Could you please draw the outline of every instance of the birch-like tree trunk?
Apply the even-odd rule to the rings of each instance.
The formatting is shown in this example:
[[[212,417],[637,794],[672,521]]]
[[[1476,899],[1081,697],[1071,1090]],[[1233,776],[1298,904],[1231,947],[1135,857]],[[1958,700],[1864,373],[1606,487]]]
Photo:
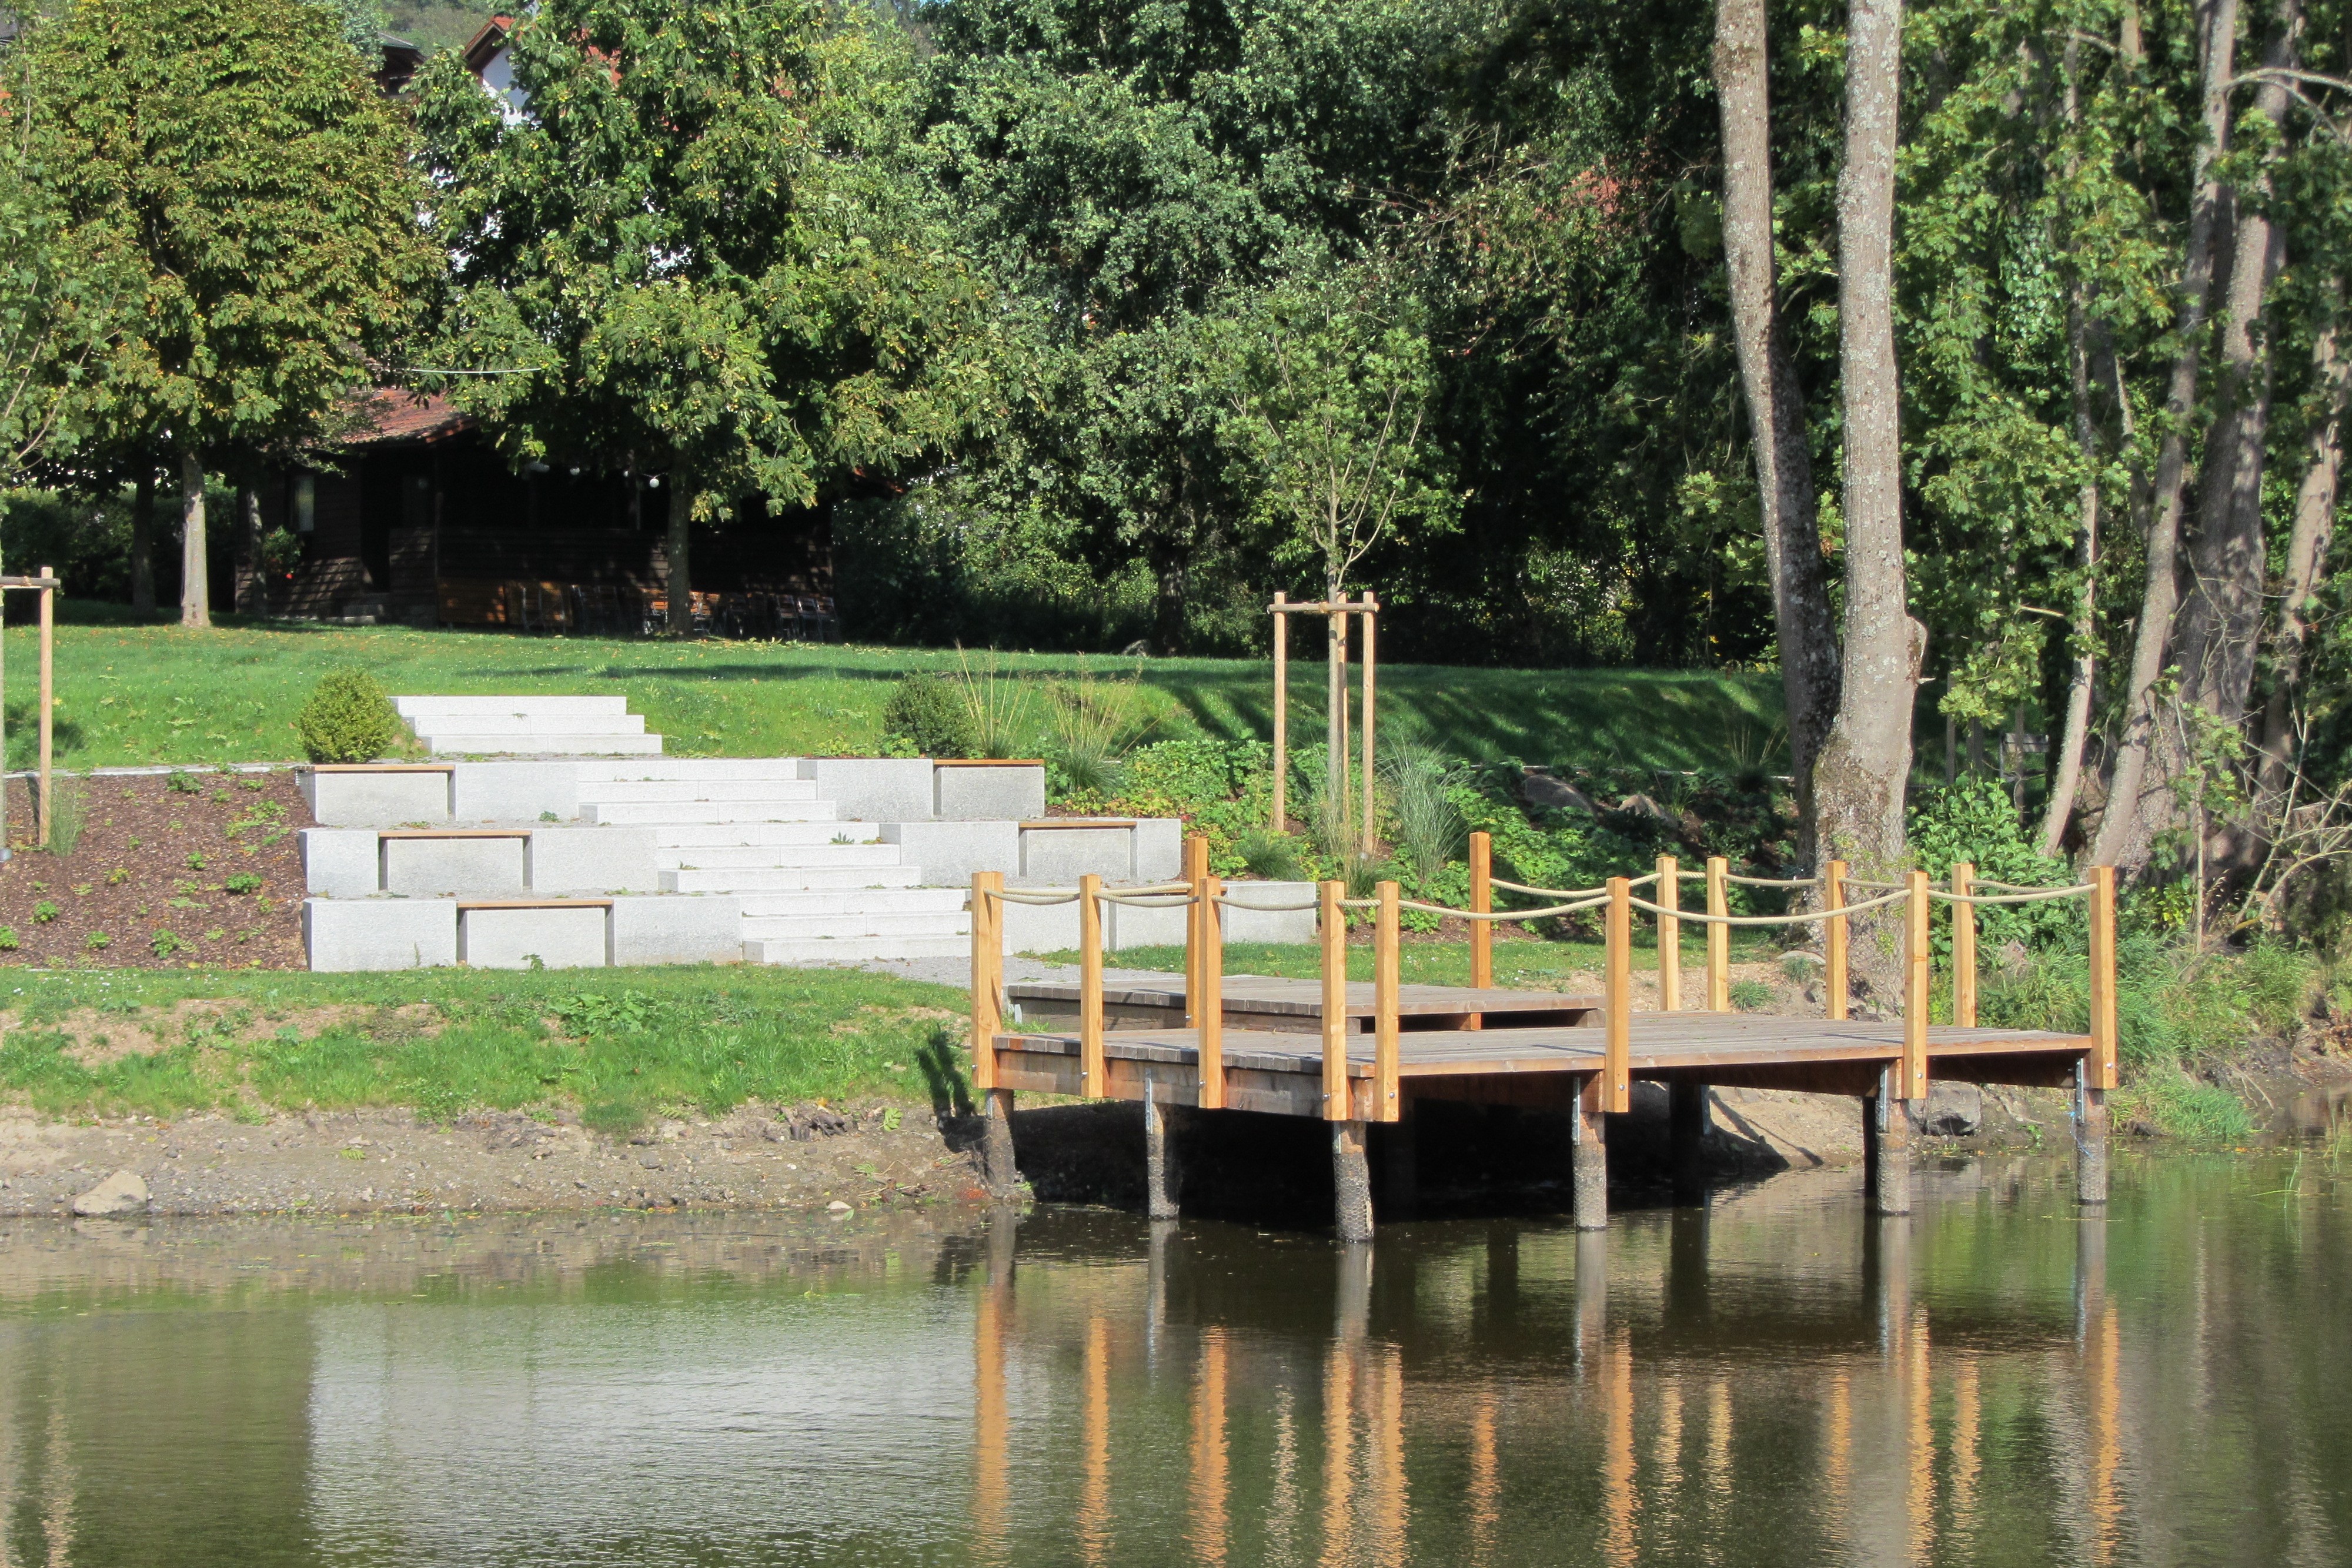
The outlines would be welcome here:
[[[1803,399],[1780,321],[1775,260],[1766,9],[1762,0],[1717,0],[1713,71],[1719,104],[1724,159],[1723,231],[1735,337],[1758,479],[1768,575],[1771,584],[1799,819],[1798,854],[1809,863],[1815,859],[1814,767],[1836,715],[1841,667],[1822,558]]]
[[[1891,263],[1902,13],[1900,0],[1853,0],[1849,7],[1844,154],[1838,189],[1841,345],[1846,545],[1843,674],[1838,713],[1816,768],[1816,803],[1823,853],[1848,860],[1863,877],[1887,878],[1905,857],[1904,795],[1910,768],[1913,708],[1925,632],[1908,612],[1903,540],[1898,387],[1893,329]]]
[[[2284,263],[2284,235],[2265,213],[2271,181],[2266,171],[2246,194],[2230,193],[2234,220],[2231,264],[2218,329],[2215,412],[2204,459],[2190,585],[2180,616],[2181,701],[2203,708],[2223,726],[2235,727],[2246,716],[2264,616],[2263,590],[2267,563],[2261,493],[2274,367],[2259,329],[2266,297]],[[2263,62],[2268,71],[2294,69],[2301,16],[2297,0],[2282,0]],[[2263,81],[2251,106],[2275,124],[2283,124],[2289,101],[2284,81],[2275,76]]]
[[[182,455],[183,577],[181,601],[181,623],[184,628],[209,628],[208,569],[205,504],[205,476],[200,458],[191,451]]]
[[[2294,693],[2299,681],[2310,630],[2307,611],[2324,579],[2339,491],[2345,417],[2352,398],[2352,362],[2347,362],[2333,322],[2320,332],[2314,347],[2315,378],[2326,390],[2326,406],[2312,434],[2308,463],[2298,488],[2273,643],[2273,685],[2265,706],[2257,763],[2257,821],[2279,810],[2292,770]],[[2340,305],[2342,287],[2339,280],[2335,295]]]
[[[2229,89],[2233,66],[2238,0],[2201,0],[2201,139],[2193,158],[2191,206],[2176,319],[2179,340],[2167,393],[2168,427],[2159,446],[2147,529],[2142,601],[2124,694],[2125,727],[2115,753],[2092,861],[2135,871],[2147,861],[2151,838],[2173,809],[2169,777],[2148,778],[2149,754],[2158,737],[2157,689],[2166,666],[2179,597],[2177,579],[2189,423],[2196,406],[2201,348],[2210,300],[2222,191],[2214,174],[2215,161],[2227,146]]]

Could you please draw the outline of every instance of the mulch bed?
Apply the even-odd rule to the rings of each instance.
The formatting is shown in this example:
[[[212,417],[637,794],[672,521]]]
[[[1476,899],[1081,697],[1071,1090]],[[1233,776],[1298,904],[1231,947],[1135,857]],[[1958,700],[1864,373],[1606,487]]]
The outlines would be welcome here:
[[[110,776],[59,780],[60,828],[75,791],[83,822],[70,853],[58,856],[36,848],[30,782],[13,779],[5,783],[6,825],[13,858],[0,868],[0,965],[92,967],[305,967],[299,922],[305,884],[295,831],[314,824],[290,770],[232,775],[193,770],[175,776]]]

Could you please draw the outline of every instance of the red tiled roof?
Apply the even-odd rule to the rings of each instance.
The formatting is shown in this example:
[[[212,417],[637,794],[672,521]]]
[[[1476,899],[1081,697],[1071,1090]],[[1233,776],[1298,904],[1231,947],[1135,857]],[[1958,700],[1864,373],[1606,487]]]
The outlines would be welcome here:
[[[364,445],[402,442],[432,443],[476,427],[476,421],[438,396],[395,390],[380,389],[362,394],[358,410],[360,425],[342,439],[345,445]]]

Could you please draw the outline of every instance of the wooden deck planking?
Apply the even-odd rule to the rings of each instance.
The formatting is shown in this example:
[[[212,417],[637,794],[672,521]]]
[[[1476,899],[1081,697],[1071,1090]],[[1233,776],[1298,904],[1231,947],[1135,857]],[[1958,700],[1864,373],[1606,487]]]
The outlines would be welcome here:
[[[1633,1014],[1629,1063],[1635,1078],[1667,1072],[1687,1077],[1709,1069],[1737,1070],[1744,1079],[1769,1068],[1893,1061],[1905,1051],[1905,1030],[1900,1020],[1879,1023],[1694,1012]],[[1554,1027],[1500,1030],[1435,1030],[1406,1033],[1399,1039],[1400,1072],[1403,1077],[1598,1071],[1605,1037],[1595,1028]],[[1936,1026],[1927,1030],[1929,1060],[1958,1063],[1972,1058],[2073,1058],[2091,1048],[2090,1037],[2036,1030]],[[1319,1037],[1286,1031],[1228,1030],[1223,1034],[1224,1061],[1231,1069],[1320,1075],[1323,1061]],[[1173,1028],[1112,1032],[1104,1038],[1109,1059],[1191,1067],[1198,1061],[1197,1030]],[[1078,1053],[1079,1035],[1058,1032],[997,1035],[1000,1051],[1058,1056]],[[1370,1034],[1349,1036],[1348,1075],[1366,1079],[1373,1072],[1374,1041]]]

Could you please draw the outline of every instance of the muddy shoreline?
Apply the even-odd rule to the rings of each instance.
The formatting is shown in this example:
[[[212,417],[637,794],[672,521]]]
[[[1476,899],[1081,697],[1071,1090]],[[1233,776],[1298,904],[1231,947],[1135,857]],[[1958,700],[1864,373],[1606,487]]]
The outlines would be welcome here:
[[[257,1121],[206,1112],[169,1122],[137,1116],[71,1124],[0,1109],[0,1218],[72,1218],[76,1199],[122,1171],[144,1182],[148,1201],[126,1207],[127,1217],[709,1210],[851,1215],[985,1204],[975,1119],[901,1105],[772,1107],[751,1104],[719,1119],[658,1119],[625,1139],[558,1118],[479,1113],[440,1123],[403,1109],[285,1115]],[[1180,1116],[1177,1135],[1187,1212],[1319,1228],[1329,1213],[1328,1147],[1321,1124],[1270,1116]],[[1432,1103],[1420,1110],[1417,1213],[1530,1210],[1566,1205],[1568,1139],[1552,1118]],[[1013,1118],[1018,1160],[1029,1195],[1043,1202],[1141,1206],[1143,1137],[1139,1107],[1110,1103],[1034,1105]],[[1717,1179],[1738,1183],[1788,1170],[1851,1164],[1861,1157],[1860,1119],[1852,1099],[1727,1089],[1713,1101],[1707,1161]],[[2060,1091],[1938,1087],[1922,1154],[1928,1158],[1992,1150],[2063,1151],[2069,1139],[2067,1098]],[[1664,1092],[1640,1086],[1633,1113],[1612,1129],[1612,1185],[1628,1202],[1645,1202],[1668,1178]],[[2265,1080],[2265,1096],[2283,1107],[2300,1102],[2305,1131],[2344,1103],[2352,1065],[2334,1058],[2302,1061]],[[1376,1163],[1396,1129],[1375,1129]]]

